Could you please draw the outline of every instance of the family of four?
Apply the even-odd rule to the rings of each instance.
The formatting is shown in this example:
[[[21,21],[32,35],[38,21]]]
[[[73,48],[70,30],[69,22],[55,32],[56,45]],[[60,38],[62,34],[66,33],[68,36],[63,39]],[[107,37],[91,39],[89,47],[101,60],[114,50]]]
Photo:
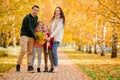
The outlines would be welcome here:
[[[22,23],[21,31],[20,36],[21,36],[20,39],[20,44],[21,48],[19,57],[17,63],[16,67],[16,71],[19,72],[20,70],[22,60],[25,54],[27,54],[27,60],[28,70],[29,72],[33,72],[34,70],[34,62],[36,52],[38,55],[38,63],[37,72],[40,72],[41,60],[41,55],[42,49],[43,47],[44,53],[45,68],[44,72],[58,72],[58,56],[57,51],[58,47],[61,42],[63,37],[64,29],[65,19],[64,14],[61,8],[60,7],[56,7],[54,13],[54,14],[50,22],[50,26],[48,30],[47,24],[46,26],[42,21],[38,21],[38,19],[37,14],[39,10],[39,6],[35,5],[32,8],[32,9],[31,13],[25,16]],[[47,37],[46,42],[45,41],[44,45],[40,45],[37,41],[35,37],[35,32],[44,32]],[[48,55],[50,60],[51,66],[50,70],[48,70],[48,69]]]

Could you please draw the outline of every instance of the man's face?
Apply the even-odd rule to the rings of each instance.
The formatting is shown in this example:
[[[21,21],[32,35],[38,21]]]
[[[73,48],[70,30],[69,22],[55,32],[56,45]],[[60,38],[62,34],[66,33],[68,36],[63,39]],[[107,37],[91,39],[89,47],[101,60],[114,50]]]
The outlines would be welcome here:
[[[39,10],[39,8],[34,7],[32,10],[32,14],[35,16],[36,16]]]

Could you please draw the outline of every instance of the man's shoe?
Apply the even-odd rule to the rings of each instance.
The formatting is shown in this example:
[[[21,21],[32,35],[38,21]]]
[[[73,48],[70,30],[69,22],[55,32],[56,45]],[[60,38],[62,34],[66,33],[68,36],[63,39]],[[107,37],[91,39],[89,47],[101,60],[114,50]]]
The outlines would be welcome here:
[[[45,67],[45,70],[42,72],[48,72],[48,67]]]
[[[19,72],[20,72],[20,65],[18,63],[16,66],[16,71]]]
[[[39,67],[38,69],[37,67],[37,72],[41,72]]]
[[[51,68],[49,71],[49,72],[53,72],[54,68]]]
[[[34,70],[32,66],[28,66],[28,71],[32,73],[34,73]]]

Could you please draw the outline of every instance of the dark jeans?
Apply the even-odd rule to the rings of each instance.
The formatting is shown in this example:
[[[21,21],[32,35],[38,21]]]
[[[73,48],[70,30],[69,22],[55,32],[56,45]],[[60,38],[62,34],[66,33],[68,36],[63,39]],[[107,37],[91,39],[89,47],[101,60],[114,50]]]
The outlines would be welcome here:
[[[51,63],[51,68],[53,68],[53,63],[52,54],[52,50],[50,49],[48,49],[48,53],[47,54],[47,49],[44,49],[44,55],[45,67],[48,67],[48,56],[49,54],[50,65]]]

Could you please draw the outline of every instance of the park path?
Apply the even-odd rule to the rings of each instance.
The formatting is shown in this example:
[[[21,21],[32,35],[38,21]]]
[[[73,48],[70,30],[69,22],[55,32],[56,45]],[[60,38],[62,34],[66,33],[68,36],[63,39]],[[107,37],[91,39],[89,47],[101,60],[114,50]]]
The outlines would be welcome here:
[[[59,54],[59,72],[57,73],[46,73],[42,71],[44,70],[44,63],[43,58],[42,56],[42,61],[41,70],[42,72],[38,73],[35,71],[35,73],[31,73],[27,72],[27,65],[25,65],[25,64],[21,66],[21,72],[17,72],[16,73],[15,68],[11,69],[10,71],[3,75],[3,76],[0,80],[91,80],[91,78],[90,78],[77,67],[73,61],[72,63],[72,60],[67,57],[62,51],[59,51],[58,56]],[[35,64],[37,64],[37,60],[35,60]],[[36,70],[37,65],[35,65],[35,70]]]

